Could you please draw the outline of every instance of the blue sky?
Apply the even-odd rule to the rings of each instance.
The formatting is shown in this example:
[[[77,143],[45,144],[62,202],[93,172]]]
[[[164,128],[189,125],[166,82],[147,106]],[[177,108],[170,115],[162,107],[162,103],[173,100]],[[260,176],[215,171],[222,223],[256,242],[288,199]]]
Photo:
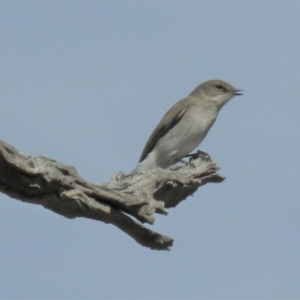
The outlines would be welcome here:
[[[216,77],[244,90],[243,97],[237,97],[224,107],[200,149],[207,152],[217,161],[226,180],[222,183],[205,185],[175,209],[170,209],[168,217],[158,215],[152,229],[176,239],[170,252],[156,252],[140,246],[115,227],[87,219],[68,220],[39,206],[23,203],[0,194],[0,299],[259,299],[300,299],[300,217],[299,177],[300,45],[300,2],[294,1],[44,1],[2,1],[0,5],[0,77],[1,83],[0,138],[25,153],[46,156],[74,166],[82,177],[95,183],[108,181],[118,171],[130,172],[137,162],[147,139],[162,116],[171,105],[188,94],[201,82]]]

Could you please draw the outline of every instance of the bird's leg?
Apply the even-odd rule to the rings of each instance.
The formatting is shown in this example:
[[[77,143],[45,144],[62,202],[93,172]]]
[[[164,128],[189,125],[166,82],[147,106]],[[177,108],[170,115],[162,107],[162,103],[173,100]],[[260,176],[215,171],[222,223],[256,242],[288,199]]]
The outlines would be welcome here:
[[[196,159],[201,158],[204,160],[212,161],[211,160],[211,158],[209,154],[203,151],[199,150],[198,149],[196,153],[193,153],[183,156],[183,158],[188,157],[189,157],[189,162],[191,162],[191,161]]]
[[[196,168],[195,164],[191,162],[191,159],[188,160],[190,161],[186,161],[181,158],[182,159],[177,160],[179,161],[185,165],[189,166],[193,168]]]
[[[196,167],[194,163],[191,162],[191,161],[192,160],[188,161],[183,160],[183,157],[179,158],[175,158],[173,155],[174,162],[176,163],[180,162],[185,165],[194,168]]]

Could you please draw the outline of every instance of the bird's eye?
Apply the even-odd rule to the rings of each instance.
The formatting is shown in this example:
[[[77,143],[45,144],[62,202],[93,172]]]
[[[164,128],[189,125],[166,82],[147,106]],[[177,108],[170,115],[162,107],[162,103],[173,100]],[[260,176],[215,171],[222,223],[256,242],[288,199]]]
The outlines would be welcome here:
[[[216,87],[219,91],[220,90],[223,88],[223,85],[221,84],[217,84]]]

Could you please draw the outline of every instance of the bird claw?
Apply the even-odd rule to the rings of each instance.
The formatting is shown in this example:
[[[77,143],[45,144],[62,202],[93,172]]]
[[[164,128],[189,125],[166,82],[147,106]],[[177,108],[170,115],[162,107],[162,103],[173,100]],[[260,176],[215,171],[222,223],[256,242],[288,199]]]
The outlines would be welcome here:
[[[193,161],[191,160],[197,160],[195,159],[201,158],[206,161],[210,161],[211,163],[211,158],[209,154],[203,151],[199,150],[198,149],[196,153],[189,154],[185,156],[182,157],[189,157],[189,162]]]

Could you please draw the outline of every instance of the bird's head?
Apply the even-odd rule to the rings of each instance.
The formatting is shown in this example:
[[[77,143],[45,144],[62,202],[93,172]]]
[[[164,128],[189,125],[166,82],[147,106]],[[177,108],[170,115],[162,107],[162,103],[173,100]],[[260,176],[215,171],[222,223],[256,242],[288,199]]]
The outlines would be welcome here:
[[[200,98],[204,100],[204,101],[211,102],[218,106],[219,107],[221,107],[226,103],[232,98],[235,96],[242,95],[241,90],[234,88],[233,86],[226,82],[221,80],[210,80],[201,84],[194,89],[190,95],[191,96],[195,96]]]

